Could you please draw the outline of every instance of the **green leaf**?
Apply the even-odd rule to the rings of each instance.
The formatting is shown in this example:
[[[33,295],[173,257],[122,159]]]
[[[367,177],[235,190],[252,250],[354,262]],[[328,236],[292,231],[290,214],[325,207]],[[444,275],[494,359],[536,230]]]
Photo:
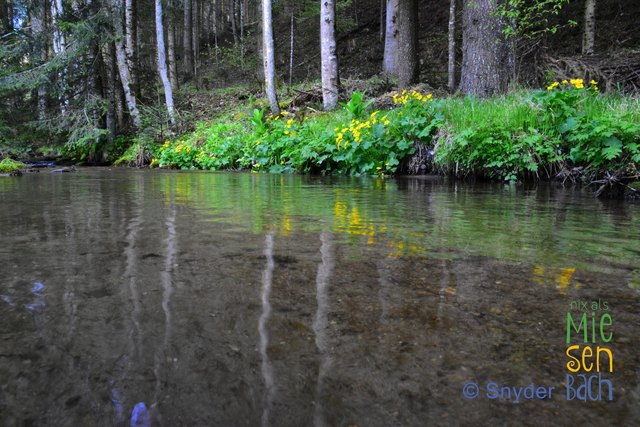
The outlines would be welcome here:
[[[574,129],[578,124],[577,120],[572,117],[570,117],[559,127],[560,133],[564,134]]]

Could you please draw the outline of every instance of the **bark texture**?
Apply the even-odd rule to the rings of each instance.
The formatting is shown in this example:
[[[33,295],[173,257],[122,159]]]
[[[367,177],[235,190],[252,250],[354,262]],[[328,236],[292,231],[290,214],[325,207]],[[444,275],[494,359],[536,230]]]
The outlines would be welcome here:
[[[136,92],[138,92],[138,79],[136,55],[137,51],[137,27],[136,4],[135,0],[125,0],[125,47],[126,57],[132,84]]]
[[[509,79],[513,74],[510,68],[510,44],[505,43],[500,23],[496,16],[496,0],[464,0],[463,21],[463,49],[460,89],[463,93],[471,94],[484,97],[507,91]]]
[[[418,5],[417,0],[398,0],[398,57],[397,62],[398,84],[399,88],[405,88],[416,82],[418,78],[418,39],[417,35],[418,15]]]
[[[175,119],[172,89],[167,70],[166,53],[164,39],[163,19],[162,4],[161,0],[155,0],[155,17],[156,27],[157,49],[157,56],[158,70],[164,89],[166,106],[171,123],[175,125]]]
[[[275,71],[274,48],[274,44],[272,30],[272,15],[271,0],[262,0],[263,24],[263,59],[266,90],[270,105],[272,114],[279,114],[280,110],[276,94],[275,81]]]
[[[112,0],[115,34],[114,45],[115,43],[116,62],[120,78],[122,85],[126,103],[133,123],[136,128],[140,128],[141,124],[140,114],[136,104],[136,98],[132,86],[132,80],[130,75],[126,57],[124,38],[121,15],[122,9],[122,0]]]
[[[192,27],[192,0],[184,0],[184,6],[183,39],[183,47],[184,55],[183,60],[184,76],[186,80],[192,79],[194,66],[193,59]]]
[[[175,23],[171,16],[173,15],[170,13],[167,22],[167,42],[168,54],[169,76],[171,86],[174,91],[178,89],[179,85],[176,52],[176,36]],[[168,5],[171,12],[173,10],[173,0],[169,0]]]
[[[583,34],[582,51],[583,55],[591,55],[595,53],[595,16],[596,0],[586,0],[585,3],[584,30]]]
[[[387,0],[386,10],[385,38],[383,64],[383,72],[391,76],[397,76],[397,70],[396,66],[397,58],[398,35],[397,18],[397,0]]]
[[[338,62],[336,50],[335,27],[335,0],[321,0],[320,25],[322,90],[323,96],[323,109],[330,110],[336,107],[338,102],[339,75],[338,74]]]
[[[456,56],[455,53],[455,49],[456,11],[456,0],[450,0],[449,18],[448,29],[448,87],[451,92],[455,91],[455,60]]]

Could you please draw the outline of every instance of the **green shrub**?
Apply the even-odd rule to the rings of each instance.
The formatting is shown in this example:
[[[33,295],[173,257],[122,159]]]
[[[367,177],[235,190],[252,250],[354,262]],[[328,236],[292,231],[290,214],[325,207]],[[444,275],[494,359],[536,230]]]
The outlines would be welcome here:
[[[0,163],[0,173],[4,174],[8,174],[17,173],[21,171],[19,170],[26,167],[25,163],[15,161],[9,158],[4,158]]]

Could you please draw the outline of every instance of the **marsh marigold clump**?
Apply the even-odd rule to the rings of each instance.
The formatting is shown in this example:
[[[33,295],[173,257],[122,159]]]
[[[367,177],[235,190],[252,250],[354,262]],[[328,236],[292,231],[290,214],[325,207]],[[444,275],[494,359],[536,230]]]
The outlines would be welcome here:
[[[584,79],[576,78],[577,79],[563,80],[561,82],[555,81],[547,86],[547,90],[551,91],[555,89],[561,90],[582,89],[586,88],[585,87]],[[594,91],[594,93],[598,91],[597,83],[595,80],[591,80],[589,84],[590,84],[589,89]]]

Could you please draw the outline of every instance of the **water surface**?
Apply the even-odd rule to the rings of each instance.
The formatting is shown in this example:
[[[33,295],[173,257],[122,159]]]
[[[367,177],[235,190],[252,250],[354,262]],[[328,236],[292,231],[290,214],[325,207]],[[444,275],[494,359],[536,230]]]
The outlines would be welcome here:
[[[0,266],[0,425],[123,425],[316,426],[531,425],[638,425],[640,418],[639,332],[640,328],[640,204],[594,200],[592,193],[546,186],[463,185],[422,178],[388,180],[131,170],[95,168],[71,174],[38,174],[0,180]],[[566,400],[567,346],[586,343],[574,332],[567,345],[567,312],[598,319],[607,312],[612,318],[613,341],[604,343],[597,326],[595,343],[613,352],[613,373],[603,356],[601,378],[613,384],[613,401]],[[490,381],[502,386],[554,386],[551,399],[490,399],[485,388]],[[468,383],[478,383],[481,396],[469,400],[462,393]],[[570,307],[574,301],[589,302],[587,310]]]

